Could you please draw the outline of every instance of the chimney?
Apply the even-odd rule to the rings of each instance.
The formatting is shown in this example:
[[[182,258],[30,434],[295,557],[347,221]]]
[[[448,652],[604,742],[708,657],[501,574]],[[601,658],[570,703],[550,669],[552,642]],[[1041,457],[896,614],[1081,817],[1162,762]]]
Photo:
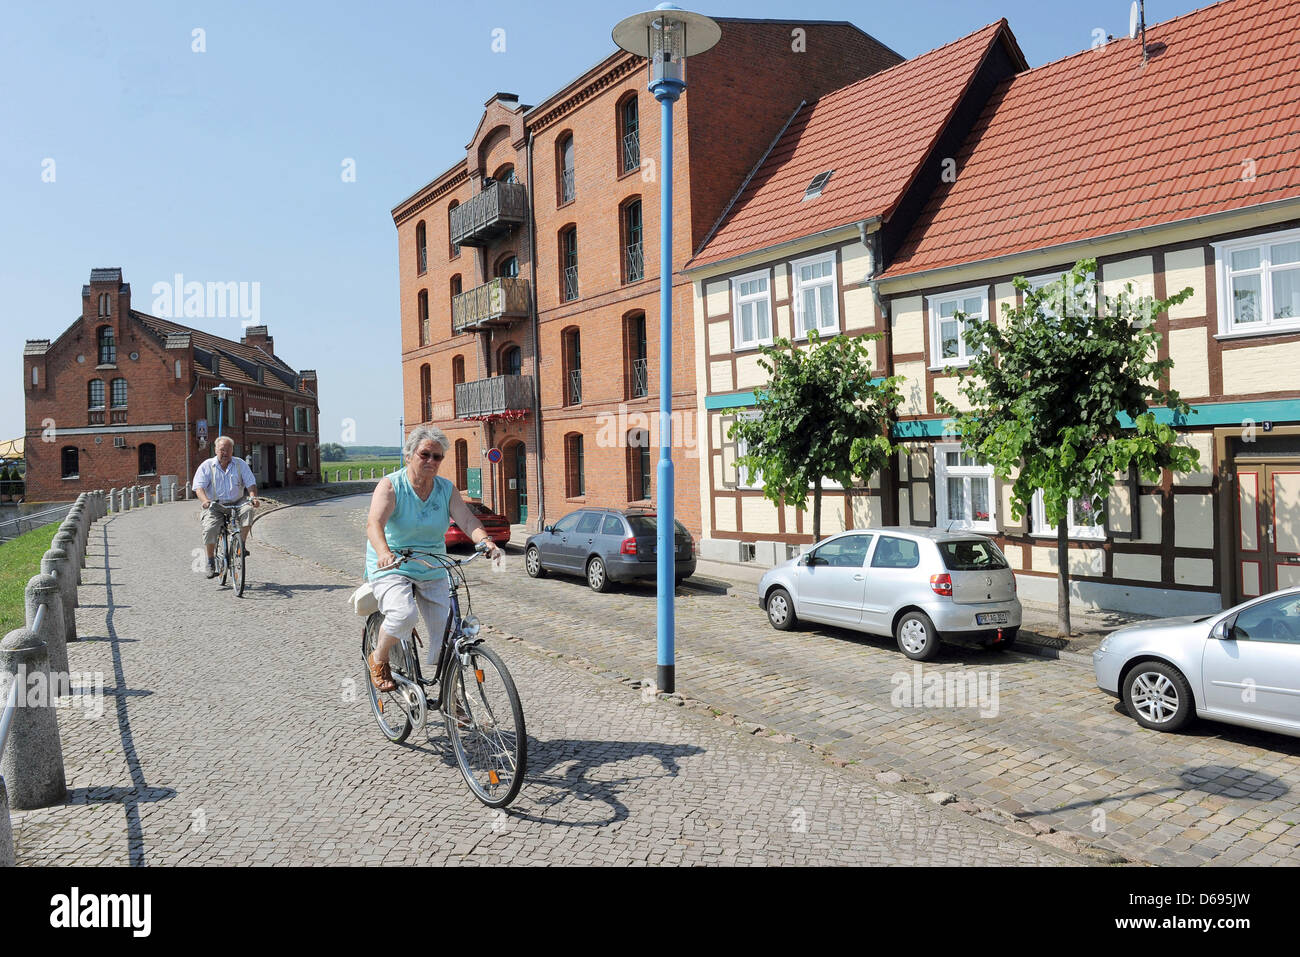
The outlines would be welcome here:
[[[274,356],[273,343],[273,337],[269,336],[267,325],[255,325],[246,327],[240,341],[244,345],[251,347],[260,347],[270,355]]]

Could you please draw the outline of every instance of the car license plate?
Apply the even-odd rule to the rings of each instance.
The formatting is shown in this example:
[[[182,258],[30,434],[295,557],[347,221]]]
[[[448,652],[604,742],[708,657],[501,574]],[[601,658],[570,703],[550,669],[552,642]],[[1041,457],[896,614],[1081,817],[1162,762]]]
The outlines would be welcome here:
[[[1006,624],[1008,621],[1008,612],[997,612],[995,613],[987,613],[977,614],[976,619],[976,623],[980,625],[991,624]]]

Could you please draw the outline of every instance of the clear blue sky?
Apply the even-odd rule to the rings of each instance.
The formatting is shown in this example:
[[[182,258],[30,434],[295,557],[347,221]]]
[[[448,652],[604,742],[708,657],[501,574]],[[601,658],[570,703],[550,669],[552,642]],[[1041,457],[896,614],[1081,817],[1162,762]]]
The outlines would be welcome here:
[[[80,289],[94,266],[122,266],[137,309],[152,311],[152,286],[181,273],[187,281],[260,283],[260,315],[290,364],[320,373],[322,441],[338,441],[342,419],[355,419],[357,444],[396,444],[401,406],[396,235],[389,210],[462,156],[488,96],[502,89],[534,104],[614,50],[609,31],[618,19],[652,5],[618,2],[455,4],[379,0],[375,2],[45,3],[7,3],[0,48],[0,284],[5,311],[0,324],[0,440],[23,434],[22,347],[25,338],[55,338],[80,312]],[[1120,37],[1127,32],[1127,0],[1074,4],[1051,0],[916,0],[868,3],[833,0],[719,0],[692,8],[717,16],[849,20],[905,56],[914,56],[1005,16],[1034,67],[1089,47],[1096,27]],[[1158,22],[1205,5],[1194,0],[1148,0],[1148,22]],[[182,320],[216,334],[238,339],[240,319]],[[506,52],[492,52],[492,30],[506,29]],[[205,53],[192,52],[194,29],[204,30]],[[346,159],[355,160],[356,182],[342,181]],[[54,183],[41,179],[53,159]]]

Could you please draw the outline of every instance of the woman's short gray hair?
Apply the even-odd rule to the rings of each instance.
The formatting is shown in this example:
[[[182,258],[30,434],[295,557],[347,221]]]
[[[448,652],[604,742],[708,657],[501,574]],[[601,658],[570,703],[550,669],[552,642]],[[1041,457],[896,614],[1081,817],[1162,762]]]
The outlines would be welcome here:
[[[450,441],[443,431],[431,425],[419,425],[412,429],[408,435],[403,446],[403,458],[410,458],[424,441],[431,440],[439,444],[445,453],[450,446]]]

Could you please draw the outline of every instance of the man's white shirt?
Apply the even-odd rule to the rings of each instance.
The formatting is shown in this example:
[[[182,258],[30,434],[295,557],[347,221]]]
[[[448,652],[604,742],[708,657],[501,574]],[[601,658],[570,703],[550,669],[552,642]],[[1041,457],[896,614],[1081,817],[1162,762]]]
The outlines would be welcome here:
[[[223,470],[215,456],[201,463],[194,476],[193,488],[202,489],[209,498],[222,503],[232,502],[242,497],[246,489],[256,485],[256,479],[248,465],[242,458],[233,457],[228,467]]]

